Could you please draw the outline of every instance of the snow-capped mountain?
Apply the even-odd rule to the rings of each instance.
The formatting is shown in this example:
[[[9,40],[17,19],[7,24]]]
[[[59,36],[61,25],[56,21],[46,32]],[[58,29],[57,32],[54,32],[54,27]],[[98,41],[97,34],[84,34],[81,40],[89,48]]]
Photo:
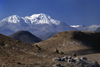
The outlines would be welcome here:
[[[57,25],[61,22],[60,21],[52,19],[51,17],[45,14],[41,13],[39,14],[34,14],[30,16],[27,16],[23,19],[25,19],[26,23],[28,23],[27,20],[30,20],[31,24],[53,24]]]
[[[87,26],[81,25],[71,25],[69,26],[77,29],[81,31],[83,31],[83,28]]]
[[[1,22],[5,22],[12,23],[16,23],[24,21],[24,19],[16,15],[11,15],[13,16],[10,16],[2,20]]]
[[[34,14],[30,16],[22,17],[16,16],[18,15],[13,15],[6,18],[2,20],[2,22],[5,21],[3,22],[13,23],[24,22],[28,24],[53,24],[57,25],[61,22],[60,21],[52,19],[51,17],[45,14],[41,13],[39,14]]]
[[[52,19],[50,16],[42,13],[39,14],[34,14],[30,16],[22,17],[16,16],[18,15],[13,15],[8,17],[4,19],[0,22],[0,33],[7,35],[9,35],[13,34],[13,33],[18,31],[21,30],[25,30],[29,31],[35,35],[39,36],[49,32],[58,32],[63,31],[74,30],[78,30],[76,29],[72,27],[71,27],[65,23],[57,20]]]
[[[69,25],[72,27],[76,28],[81,27],[86,27],[83,25]]]
[[[80,25],[71,25],[69,26],[77,29],[81,31],[93,31],[97,29],[99,26],[100,28],[100,25],[92,25],[88,26]]]
[[[89,31],[93,31],[96,30],[99,26],[100,28],[100,25],[91,25],[86,27],[83,29]]]

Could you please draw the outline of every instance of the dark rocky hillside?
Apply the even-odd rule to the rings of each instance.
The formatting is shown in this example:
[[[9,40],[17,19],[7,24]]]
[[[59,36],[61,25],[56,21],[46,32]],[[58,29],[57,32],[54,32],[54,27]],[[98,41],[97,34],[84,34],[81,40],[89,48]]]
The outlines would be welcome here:
[[[29,32],[30,31],[19,31],[9,36],[10,37],[20,41],[32,44],[42,41],[42,40],[37,37]]]

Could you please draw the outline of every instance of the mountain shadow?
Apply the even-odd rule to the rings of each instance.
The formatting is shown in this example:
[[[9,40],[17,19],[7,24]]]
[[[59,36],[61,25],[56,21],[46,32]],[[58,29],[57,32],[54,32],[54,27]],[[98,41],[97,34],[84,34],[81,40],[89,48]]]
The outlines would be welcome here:
[[[99,27],[93,32],[100,32],[100,27]]]

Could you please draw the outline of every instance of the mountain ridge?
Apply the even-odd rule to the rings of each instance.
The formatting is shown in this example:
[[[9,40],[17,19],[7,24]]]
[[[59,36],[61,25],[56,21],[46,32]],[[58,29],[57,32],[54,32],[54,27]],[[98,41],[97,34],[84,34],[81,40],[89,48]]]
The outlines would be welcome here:
[[[2,20],[2,22],[5,21],[11,23],[26,22],[24,23],[31,24],[54,24],[58,25],[60,22],[60,21],[52,19],[50,16],[42,13],[38,14],[34,14],[30,16],[22,17],[17,16],[19,15],[13,15],[6,18]]]
[[[10,35],[18,31],[22,30],[26,30],[37,36],[39,36],[49,32],[58,32],[72,30],[78,30],[76,29],[72,27],[71,27],[65,23],[57,20],[52,19],[51,17],[45,14],[41,13],[39,14],[33,14],[32,16],[28,17],[24,18],[26,17],[20,17],[16,15],[13,15],[7,18],[3,19],[0,23],[0,33],[6,35]]]
[[[72,27],[77,29],[81,31],[95,31],[99,26],[100,28],[100,25],[92,25],[88,26],[80,25],[69,25]]]

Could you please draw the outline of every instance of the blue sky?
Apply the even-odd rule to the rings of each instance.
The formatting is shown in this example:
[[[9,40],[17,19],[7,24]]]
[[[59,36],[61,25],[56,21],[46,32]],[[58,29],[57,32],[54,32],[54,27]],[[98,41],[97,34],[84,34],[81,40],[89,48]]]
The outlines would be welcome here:
[[[29,16],[33,14],[43,13],[48,15],[52,17],[54,19],[59,20],[66,23],[66,24],[71,25],[78,25],[76,24],[83,25],[87,25],[85,26],[90,25],[96,24],[100,25],[100,0],[0,0],[0,20],[1,20],[9,16],[13,15],[17,15],[22,17]]]

